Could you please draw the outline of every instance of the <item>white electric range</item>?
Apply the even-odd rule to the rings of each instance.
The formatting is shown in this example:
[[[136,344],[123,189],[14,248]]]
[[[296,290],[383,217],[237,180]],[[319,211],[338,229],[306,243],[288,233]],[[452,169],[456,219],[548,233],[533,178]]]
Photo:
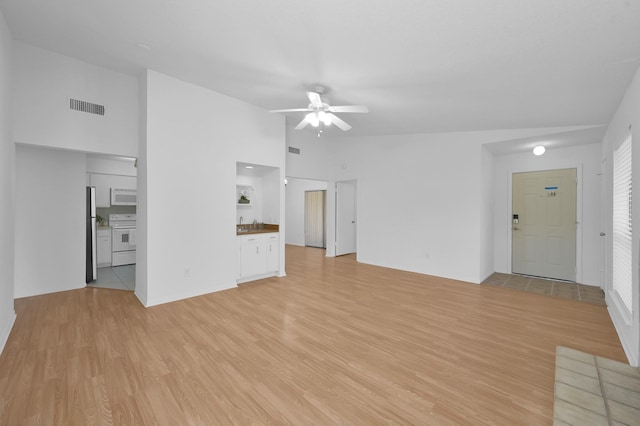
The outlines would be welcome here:
[[[136,264],[136,214],[109,214],[109,224],[112,229],[112,266],[118,266],[132,264]]]

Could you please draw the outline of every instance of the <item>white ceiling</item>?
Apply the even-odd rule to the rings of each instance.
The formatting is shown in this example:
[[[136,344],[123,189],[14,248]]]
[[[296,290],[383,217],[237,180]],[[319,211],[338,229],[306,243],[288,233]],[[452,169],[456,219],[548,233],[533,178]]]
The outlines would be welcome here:
[[[350,135],[370,135],[608,124],[640,61],[640,0],[331,0],[315,1],[295,0],[0,0],[0,7],[15,39],[133,75],[147,67],[206,87],[266,109],[305,107],[308,102],[304,93],[319,84],[328,87],[326,96],[333,105],[361,104],[369,106],[371,113],[342,115],[353,127]],[[293,126],[303,117],[296,115],[287,119]]]

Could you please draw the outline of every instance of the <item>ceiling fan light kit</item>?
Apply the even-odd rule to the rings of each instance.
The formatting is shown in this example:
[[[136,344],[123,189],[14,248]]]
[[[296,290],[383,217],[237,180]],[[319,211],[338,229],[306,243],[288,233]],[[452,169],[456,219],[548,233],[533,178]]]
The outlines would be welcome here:
[[[351,126],[333,113],[368,113],[368,107],[359,105],[345,106],[330,106],[327,100],[323,100],[320,95],[324,93],[324,87],[316,87],[314,92],[308,92],[306,93],[310,103],[306,108],[300,108],[277,110],[269,111],[276,113],[306,112],[307,113],[300,123],[294,128],[297,130],[304,129],[308,124],[319,128],[318,137],[322,131],[320,128],[321,123],[326,126],[334,125],[344,131],[350,130]]]

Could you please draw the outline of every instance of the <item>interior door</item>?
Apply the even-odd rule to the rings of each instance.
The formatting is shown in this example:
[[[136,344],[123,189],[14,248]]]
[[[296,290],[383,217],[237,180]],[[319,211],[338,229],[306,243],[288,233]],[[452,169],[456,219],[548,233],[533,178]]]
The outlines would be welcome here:
[[[356,252],[356,191],[355,182],[337,182],[336,187],[336,256],[352,253]]]
[[[576,249],[576,169],[564,169],[545,171],[513,174],[512,184],[512,272],[520,274],[575,281]]]
[[[305,191],[305,246],[322,248],[326,248],[325,231],[325,207],[326,191],[323,190]]]

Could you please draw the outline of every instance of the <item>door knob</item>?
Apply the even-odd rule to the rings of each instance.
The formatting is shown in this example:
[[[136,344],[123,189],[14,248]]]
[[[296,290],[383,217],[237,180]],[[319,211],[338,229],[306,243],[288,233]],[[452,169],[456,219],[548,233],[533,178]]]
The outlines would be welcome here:
[[[600,232],[599,236],[600,235],[601,236],[605,236],[606,234],[604,232]]]
[[[520,229],[518,227],[514,227],[513,230],[516,231]]]

